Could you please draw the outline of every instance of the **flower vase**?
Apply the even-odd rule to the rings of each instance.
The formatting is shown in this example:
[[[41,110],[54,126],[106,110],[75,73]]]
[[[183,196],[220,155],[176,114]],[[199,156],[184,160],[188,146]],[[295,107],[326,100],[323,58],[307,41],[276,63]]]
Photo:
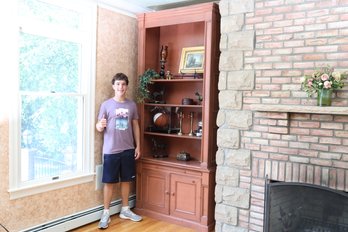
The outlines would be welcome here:
[[[319,89],[317,95],[317,106],[331,106],[332,93],[332,89]]]

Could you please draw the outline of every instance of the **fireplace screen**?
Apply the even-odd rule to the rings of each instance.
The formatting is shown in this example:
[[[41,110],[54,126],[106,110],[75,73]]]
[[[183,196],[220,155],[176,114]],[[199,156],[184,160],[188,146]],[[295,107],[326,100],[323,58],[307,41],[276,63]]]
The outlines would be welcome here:
[[[276,182],[272,183],[266,183],[264,230],[266,232],[348,232],[348,193],[314,185],[295,183]]]

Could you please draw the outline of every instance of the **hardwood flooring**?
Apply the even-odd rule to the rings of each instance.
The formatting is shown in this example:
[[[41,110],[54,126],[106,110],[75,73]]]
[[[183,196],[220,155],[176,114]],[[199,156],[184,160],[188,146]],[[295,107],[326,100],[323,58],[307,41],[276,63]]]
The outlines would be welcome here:
[[[133,222],[129,220],[120,219],[118,214],[111,216],[111,221],[107,230],[103,230],[105,231],[110,232],[164,232],[195,232],[195,229],[188,228],[158,220],[143,216],[143,220],[140,222]],[[103,231],[98,229],[98,225],[99,221],[95,222],[87,225],[73,230],[70,232],[88,232]]]

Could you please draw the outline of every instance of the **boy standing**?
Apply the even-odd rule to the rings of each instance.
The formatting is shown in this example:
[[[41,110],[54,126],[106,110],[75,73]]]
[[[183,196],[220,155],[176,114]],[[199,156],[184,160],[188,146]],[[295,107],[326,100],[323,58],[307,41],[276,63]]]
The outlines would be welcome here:
[[[135,160],[140,159],[140,137],[139,118],[135,102],[126,98],[126,94],[128,87],[128,77],[122,73],[117,73],[112,79],[112,86],[115,92],[114,97],[103,102],[99,110],[98,121],[96,125],[97,130],[104,133],[103,154],[103,174],[102,181],[104,184],[104,211],[99,224],[99,228],[106,229],[110,220],[109,208],[113,193],[114,184],[120,182],[121,188],[122,208],[119,216],[123,219],[129,219],[133,221],[141,221],[142,217],[134,213],[130,210],[128,200],[131,187],[131,183],[135,180]]]

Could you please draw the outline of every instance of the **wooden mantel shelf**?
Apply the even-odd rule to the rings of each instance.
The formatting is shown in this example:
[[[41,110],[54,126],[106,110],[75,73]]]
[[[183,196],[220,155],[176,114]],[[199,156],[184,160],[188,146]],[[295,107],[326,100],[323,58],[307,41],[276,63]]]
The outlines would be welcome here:
[[[299,113],[303,113],[322,114],[343,115],[348,115],[348,107],[335,107],[331,106],[327,107],[312,106],[300,105],[282,105],[260,104],[251,104],[250,106],[249,104],[249,109],[253,111],[270,112],[282,112]]]

